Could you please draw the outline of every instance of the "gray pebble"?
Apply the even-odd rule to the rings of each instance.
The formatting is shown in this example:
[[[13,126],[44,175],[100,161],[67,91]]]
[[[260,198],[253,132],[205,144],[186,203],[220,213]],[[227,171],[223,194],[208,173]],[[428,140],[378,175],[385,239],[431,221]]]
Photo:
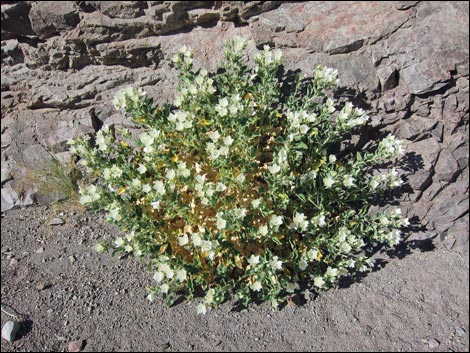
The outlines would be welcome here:
[[[2,338],[10,342],[14,341],[16,337],[16,335],[20,327],[19,323],[18,323],[14,321],[7,321],[3,327],[2,330]]]
[[[50,225],[63,225],[65,222],[60,218],[53,218],[49,224]]]
[[[430,339],[428,345],[430,349],[434,349],[438,347],[440,344],[440,342],[438,340],[434,339]]]

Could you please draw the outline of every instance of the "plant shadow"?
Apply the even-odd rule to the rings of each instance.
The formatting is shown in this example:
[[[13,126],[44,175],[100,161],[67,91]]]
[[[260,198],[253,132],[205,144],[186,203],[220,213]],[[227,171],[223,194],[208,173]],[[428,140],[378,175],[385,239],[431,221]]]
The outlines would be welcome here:
[[[30,332],[31,332],[33,325],[33,321],[29,319],[26,319],[20,322],[19,321],[20,327],[17,333],[16,340],[18,340],[24,337]]]

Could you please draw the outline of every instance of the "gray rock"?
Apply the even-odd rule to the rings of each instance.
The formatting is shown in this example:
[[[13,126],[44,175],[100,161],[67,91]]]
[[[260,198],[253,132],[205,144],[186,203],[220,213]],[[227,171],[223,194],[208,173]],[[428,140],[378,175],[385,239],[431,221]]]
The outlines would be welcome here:
[[[28,16],[29,11],[31,6],[28,2],[24,1],[19,1],[11,4],[2,3],[1,10],[1,14],[2,26],[1,24],[2,41],[6,39],[16,38],[19,35],[33,35],[33,31]]]
[[[395,1],[396,7],[397,9],[402,10],[406,10],[416,5],[419,1]]]
[[[431,339],[430,341],[429,339],[428,345],[430,349],[434,349],[438,347],[440,344],[440,342],[439,341],[435,339]]]
[[[440,181],[449,182],[453,181],[454,177],[460,172],[459,166],[455,159],[447,148],[443,148],[441,152],[437,161],[435,168],[436,175]]]
[[[66,30],[72,29],[77,25],[80,20],[78,10],[76,6],[73,2],[69,1],[55,2],[57,1],[42,1],[40,2],[33,2],[29,15],[33,31],[40,37],[47,38],[55,35]]]
[[[49,223],[49,225],[54,225],[52,226],[59,225],[63,225],[65,223],[63,219],[59,218],[53,218]]]
[[[8,342],[12,342],[16,339],[16,335],[19,329],[20,329],[20,325],[18,322],[14,321],[7,321],[2,328],[2,338],[8,341]]]
[[[82,350],[84,345],[84,340],[78,340],[76,341],[70,342],[68,346],[68,351],[71,352],[78,352]]]
[[[386,66],[378,69],[377,70],[377,74],[379,78],[381,85],[382,91],[384,92],[391,89],[395,88],[398,84],[398,72],[395,67],[390,66]]]

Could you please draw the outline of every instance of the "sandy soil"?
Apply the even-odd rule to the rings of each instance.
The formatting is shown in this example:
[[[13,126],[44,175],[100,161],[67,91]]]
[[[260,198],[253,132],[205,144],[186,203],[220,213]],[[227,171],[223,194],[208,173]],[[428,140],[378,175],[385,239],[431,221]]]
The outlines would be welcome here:
[[[151,303],[146,299],[145,287],[152,279],[146,272],[144,263],[94,252],[91,247],[99,238],[112,236],[116,231],[104,223],[100,216],[68,211],[62,214],[53,208],[36,207],[20,210],[13,210],[1,216],[1,294],[2,308],[10,307],[22,315],[19,336],[13,343],[1,340],[1,351],[67,351],[70,341],[84,340],[84,351],[469,351],[469,259],[457,253],[423,244],[417,247],[405,246],[391,254],[379,253],[377,270],[354,282],[343,281],[339,288],[324,292],[306,302],[295,300],[281,310],[273,311],[268,304],[254,305],[243,311],[234,310],[233,303],[227,303],[203,316],[197,315],[194,302],[184,302],[170,308],[158,299]],[[55,216],[65,220],[63,225],[49,226],[50,222]],[[12,318],[2,311],[1,325]]]

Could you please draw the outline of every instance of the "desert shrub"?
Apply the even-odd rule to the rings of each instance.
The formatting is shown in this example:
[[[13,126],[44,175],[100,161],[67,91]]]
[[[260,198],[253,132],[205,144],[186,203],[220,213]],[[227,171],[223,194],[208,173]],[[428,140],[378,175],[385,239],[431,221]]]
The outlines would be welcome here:
[[[283,94],[278,74],[282,59],[281,53],[266,46],[254,56],[254,65],[250,69],[245,54],[246,40],[236,37],[226,43],[221,69],[215,74],[193,69],[193,55],[184,47],[171,60],[179,73],[178,95],[173,102],[156,107],[140,88],[127,87],[116,95],[113,105],[127,114],[140,129],[134,137],[127,129],[104,126],[93,140],[86,136],[70,142],[72,151],[78,155],[87,174],[94,182],[80,188],[82,203],[95,209],[106,211],[110,222],[119,226],[126,235],[96,245],[98,251],[110,249],[149,259],[149,269],[153,274],[154,285],[148,288],[150,300],[160,293],[172,303],[180,292],[191,299],[203,292],[197,309],[200,314],[236,295],[245,306],[252,300],[270,301],[275,307],[302,282],[317,290],[330,288],[341,276],[367,270],[371,264],[365,251],[377,243],[396,245],[400,240],[400,227],[408,225],[398,209],[370,214],[370,200],[401,184],[395,168],[377,168],[403,152],[402,143],[390,135],[378,143],[370,142],[368,150],[356,151],[340,147],[370,119],[365,112],[348,102],[336,103],[330,94],[338,82],[336,69],[316,67],[310,80],[297,79],[290,95]]]

